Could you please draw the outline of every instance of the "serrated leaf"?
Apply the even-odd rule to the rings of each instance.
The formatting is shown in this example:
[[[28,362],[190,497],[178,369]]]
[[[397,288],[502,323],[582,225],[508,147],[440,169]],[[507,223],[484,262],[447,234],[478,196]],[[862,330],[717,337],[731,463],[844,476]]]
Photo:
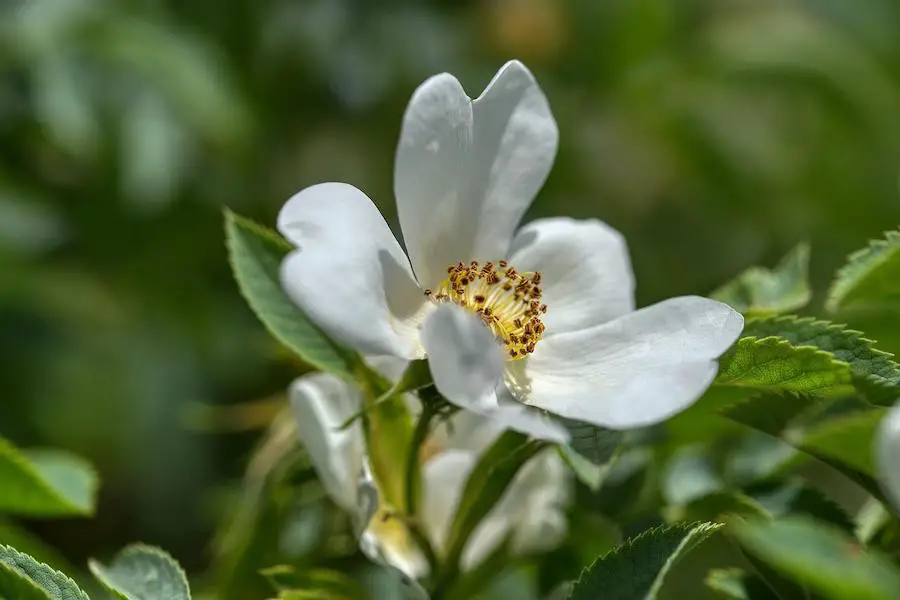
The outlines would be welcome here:
[[[874,308],[895,305],[900,296],[900,231],[887,231],[883,239],[871,241],[868,246],[850,255],[846,263],[838,272],[829,290],[826,309],[832,312],[849,309]]]
[[[775,521],[751,520],[743,522],[736,520],[731,523],[728,530],[748,552],[778,571],[804,585],[824,597],[833,600],[892,600],[897,598],[900,590],[900,572],[886,558],[860,547],[857,541],[833,526],[801,517],[790,517]]]
[[[812,296],[808,280],[809,246],[804,243],[797,246],[772,270],[760,267],[751,267],[737,277],[712,293],[711,297],[730,305],[736,310],[748,316],[790,312],[806,306]]]
[[[46,594],[51,600],[89,600],[87,594],[80,589],[74,581],[64,574],[36,560],[32,557],[7,546],[0,545],[0,563],[10,570],[14,571],[27,578]]]
[[[559,446],[559,452],[562,457],[573,470],[580,481],[593,491],[599,490],[614,461],[623,437],[623,433],[572,420],[564,420],[563,423],[571,436],[571,443],[567,446]]]
[[[49,595],[30,579],[18,571],[9,566],[4,563],[0,562],[0,599],[5,600],[52,600]]]
[[[864,337],[862,332],[848,329],[843,325],[810,318],[799,318],[794,315],[750,320],[745,324],[744,335],[762,338],[776,335],[796,346],[812,346],[829,353],[836,359],[849,365],[856,384],[872,401],[890,406],[900,392],[900,365],[894,362],[892,354],[874,348],[875,342]]]
[[[0,496],[0,511],[19,515],[45,517],[58,516],[85,516],[94,514],[98,478],[90,465],[79,457],[57,450],[45,450],[21,451],[0,437],[0,488],[3,492]]]
[[[293,249],[288,243],[274,232],[231,212],[225,211],[225,228],[230,260],[234,276],[243,295],[254,312],[274,337],[308,363],[322,370],[344,375],[352,375],[356,359],[354,354],[328,338],[300,309],[288,296],[281,286],[279,273],[281,261]]]
[[[115,556],[108,567],[93,559],[89,561],[89,569],[105,588],[123,600],[190,600],[191,596],[186,576],[178,563],[168,554],[161,549],[140,544],[134,544],[123,549]]]
[[[757,495],[757,500],[770,514],[776,518],[784,517],[790,515],[804,515],[830,524],[848,533],[852,533],[855,529],[855,524],[846,512],[836,503],[829,498],[820,490],[800,481],[794,481],[781,486],[773,491],[763,495]]]
[[[714,533],[722,525],[711,523],[680,523],[675,525],[651,529],[628,541],[598,559],[581,573],[569,596],[570,600],[654,600],[668,571],[683,556]]]
[[[833,396],[848,394],[853,390],[851,373],[849,365],[837,360],[830,354],[810,346],[796,346],[785,340],[777,337],[742,337],[721,360],[719,373],[715,381],[715,385],[756,389],[762,391],[789,392]]]

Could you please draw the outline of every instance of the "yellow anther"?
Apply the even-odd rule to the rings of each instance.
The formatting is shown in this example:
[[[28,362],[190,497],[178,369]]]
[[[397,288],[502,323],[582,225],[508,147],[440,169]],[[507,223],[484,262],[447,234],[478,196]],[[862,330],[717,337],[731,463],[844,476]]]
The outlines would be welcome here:
[[[505,261],[498,261],[499,268],[489,261],[482,265],[473,260],[469,265],[460,262],[447,268],[448,275],[435,290],[426,290],[426,296],[436,302],[452,302],[478,315],[504,345],[510,360],[522,359],[532,352],[542,337],[544,326],[540,316],[548,309],[542,302],[541,274],[537,272],[520,273]]]

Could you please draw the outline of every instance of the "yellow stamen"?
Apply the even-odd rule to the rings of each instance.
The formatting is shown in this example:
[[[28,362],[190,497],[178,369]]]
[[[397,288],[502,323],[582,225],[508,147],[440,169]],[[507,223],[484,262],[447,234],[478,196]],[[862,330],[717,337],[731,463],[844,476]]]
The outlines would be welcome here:
[[[478,315],[504,345],[510,359],[518,360],[533,352],[544,331],[541,315],[547,312],[547,306],[541,302],[541,274],[537,272],[520,273],[505,261],[500,261],[497,267],[491,262],[481,264],[473,260],[468,266],[461,262],[448,267],[448,276],[436,290],[425,290],[426,295],[435,302],[452,302]]]

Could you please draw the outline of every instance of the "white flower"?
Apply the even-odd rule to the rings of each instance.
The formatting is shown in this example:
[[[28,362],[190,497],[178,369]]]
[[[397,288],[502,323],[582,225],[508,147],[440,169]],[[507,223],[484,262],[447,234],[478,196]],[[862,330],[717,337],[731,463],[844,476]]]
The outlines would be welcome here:
[[[875,454],[882,487],[887,497],[893,504],[895,510],[900,511],[900,468],[898,468],[898,459],[900,459],[900,402],[888,412],[886,417],[882,420],[876,440]]]
[[[379,505],[377,488],[367,469],[363,433],[358,421],[342,431],[341,426],[361,411],[360,392],[350,384],[332,375],[317,373],[298,378],[292,385],[290,395],[300,440],[328,494],[337,504],[354,516],[361,548],[370,558],[396,567],[411,579],[420,579],[428,574],[428,565],[399,516],[395,516]],[[568,472],[555,450],[548,448],[526,463],[501,499],[475,531],[464,551],[461,566],[466,569],[474,567],[508,537],[515,552],[523,554],[551,548],[561,540],[566,528],[564,512],[569,496]],[[423,445],[422,472],[423,495],[419,517],[425,532],[439,556],[445,549],[445,543],[465,482],[482,453],[503,430],[496,422],[467,411],[460,411],[435,430]]]
[[[515,232],[520,220],[547,177],[557,150],[558,131],[546,99],[529,71],[516,60],[504,65],[477,100],[471,100],[454,77],[446,73],[429,78],[415,91],[404,117],[394,171],[396,202],[407,253],[400,246],[374,204],[360,190],[343,183],[324,183],[301,190],[283,206],[277,228],[298,248],[282,263],[282,283],[289,294],[329,335],[369,356],[389,355],[410,359],[428,357],[438,388],[450,401],[483,412],[497,409],[498,400],[510,395],[519,402],[570,418],[614,428],[631,428],[658,422],[687,407],[705,391],[718,371],[717,359],[741,333],[743,318],[725,304],[698,297],[678,297],[635,311],[634,278],[623,236],[600,221],[554,218],[535,220]],[[522,430],[537,436],[530,412],[520,408],[513,416],[525,423]],[[441,304],[460,308],[435,310]]]

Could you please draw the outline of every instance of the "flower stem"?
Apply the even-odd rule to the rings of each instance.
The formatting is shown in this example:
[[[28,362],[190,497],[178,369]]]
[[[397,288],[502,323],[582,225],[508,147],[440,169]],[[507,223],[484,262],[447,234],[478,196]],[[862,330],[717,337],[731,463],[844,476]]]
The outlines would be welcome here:
[[[420,456],[420,451],[430,432],[432,419],[439,413],[431,403],[424,403],[423,408],[415,427],[410,441],[406,467],[404,496],[405,502],[405,514],[408,530],[425,556],[431,568],[431,573],[435,573],[438,566],[438,559],[434,548],[420,525],[422,521],[418,518],[419,502],[422,490]]]

